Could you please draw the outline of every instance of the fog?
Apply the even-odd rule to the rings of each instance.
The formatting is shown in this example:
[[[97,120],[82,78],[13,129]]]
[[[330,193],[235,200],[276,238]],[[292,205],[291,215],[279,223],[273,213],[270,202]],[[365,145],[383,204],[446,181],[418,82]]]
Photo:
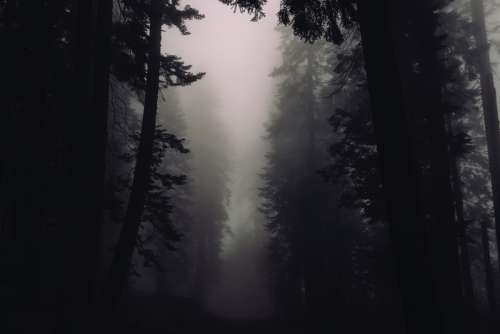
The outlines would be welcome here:
[[[261,231],[263,222],[258,212],[258,190],[259,174],[265,162],[265,124],[273,104],[273,80],[269,75],[274,67],[280,63],[279,35],[275,30],[277,23],[276,12],[279,2],[273,1],[266,6],[267,17],[258,22],[251,22],[251,15],[234,13],[231,9],[216,1],[196,0],[187,2],[206,16],[204,20],[189,23],[190,36],[184,36],[172,29],[165,32],[162,45],[165,52],[181,56],[187,64],[192,64],[194,72],[206,72],[206,76],[201,82],[179,90],[182,108],[189,112],[189,106],[200,96],[196,92],[199,86],[208,86],[216,105],[216,109],[228,142],[226,156],[230,157],[229,186],[230,198],[226,205],[228,217],[225,224],[228,228],[223,240],[222,267],[217,286],[210,291],[208,306],[214,313],[229,317],[264,317],[272,312],[271,300],[266,285],[268,272],[260,261],[267,259],[265,239]],[[196,105],[203,105],[203,101],[197,101]]]
[[[409,333],[500,334],[500,154],[498,96],[500,60],[499,0],[381,0],[377,1],[277,0],[0,0],[0,243],[0,307],[8,320],[0,322],[0,333],[252,333]]]

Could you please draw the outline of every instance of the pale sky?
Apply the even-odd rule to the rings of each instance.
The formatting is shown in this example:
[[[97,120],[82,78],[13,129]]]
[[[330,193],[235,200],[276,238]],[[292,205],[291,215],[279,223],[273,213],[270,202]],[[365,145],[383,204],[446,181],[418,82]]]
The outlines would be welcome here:
[[[187,23],[192,35],[182,36],[172,29],[163,34],[163,51],[183,57],[186,63],[193,65],[193,71],[208,72],[202,84],[208,84],[216,102],[220,120],[225,128],[230,148],[228,154],[232,166],[229,185],[231,196],[228,206],[228,225],[233,233],[233,237],[226,235],[224,256],[226,260],[220,285],[212,289],[213,295],[209,306],[214,312],[236,317],[261,316],[271,311],[269,297],[263,287],[264,273],[258,272],[255,265],[264,245],[255,243],[253,254],[246,254],[244,272],[234,266],[233,244],[237,245],[242,240],[250,240],[254,224],[259,222],[253,221],[258,204],[254,201],[256,197],[258,178],[265,161],[264,125],[272,108],[274,92],[274,82],[268,75],[281,61],[279,49],[279,33],[274,30],[277,23],[276,13],[279,6],[279,0],[270,0],[265,9],[266,17],[258,22],[250,22],[251,16],[247,14],[235,13],[228,7],[215,0],[189,0],[184,2],[199,10],[207,17],[203,20]],[[197,97],[193,88],[188,87],[179,89],[182,105]],[[260,296],[257,303],[254,296]]]
[[[267,120],[273,103],[274,89],[273,80],[268,75],[281,61],[279,46],[280,35],[274,30],[277,23],[276,13],[279,6],[279,0],[270,0],[265,8],[266,17],[257,22],[251,22],[252,16],[233,11],[230,7],[222,4],[216,0],[185,0],[182,4],[188,4],[197,9],[206,16],[204,20],[187,22],[191,35],[183,36],[174,29],[167,30],[163,36],[163,50],[168,53],[172,53],[182,57],[187,64],[193,65],[193,71],[207,72],[202,84],[208,84],[215,95],[221,120],[225,128],[231,149],[228,153],[233,166],[231,190],[232,198],[229,209],[231,228],[236,229],[254,209],[253,203],[248,203],[253,187],[257,181],[257,176],[264,163],[264,124]],[[189,86],[179,89],[181,102],[190,99],[195,99],[196,95]]]
[[[191,35],[182,37],[177,31],[171,29],[164,34],[163,47],[164,51],[181,56],[187,63],[193,65],[194,71],[208,72],[204,80],[214,86],[217,93],[216,99],[220,107],[222,118],[236,150],[240,152],[251,141],[262,134],[262,122],[266,119],[269,109],[269,104],[272,98],[272,82],[268,75],[280,60],[278,47],[279,41],[279,35],[273,30],[277,22],[276,15],[280,0],[270,0],[265,9],[267,16],[259,22],[250,22],[251,17],[247,14],[234,13],[229,6],[225,6],[216,0],[189,0],[182,2],[198,9],[206,16],[204,20],[187,22]],[[189,87],[181,89],[181,94],[185,97],[189,95]]]

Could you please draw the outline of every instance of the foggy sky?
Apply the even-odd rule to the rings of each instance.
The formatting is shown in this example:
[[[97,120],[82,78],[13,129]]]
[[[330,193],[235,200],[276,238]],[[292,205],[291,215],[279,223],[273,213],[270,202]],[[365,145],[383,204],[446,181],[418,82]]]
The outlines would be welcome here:
[[[193,65],[193,71],[207,72],[204,84],[209,84],[214,92],[220,118],[225,128],[231,150],[227,155],[231,157],[232,169],[231,177],[233,181],[231,188],[233,200],[229,207],[231,229],[235,231],[252,209],[248,201],[252,187],[264,162],[264,154],[263,145],[264,125],[271,109],[273,96],[273,81],[268,74],[280,63],[279,44],[279,35],[275,30],[277,19],[275,14],[279,5],[278,1],[272,1],[265,7],[266,17],[258,22],[250,22],[251,16],[247,14],[234,13],[231,9],[215,0],[190,0],[183,3],[198,9],[207,17],[200,21],[192,21],[187,24],[192,35],[183,36],[172,28],[164,33],[163,51],[181,56],[189,64]],[[191,91],[196,87],[179,89],[181,101],[197,98]]]
[[[279,1],[272,1],[265,7],[266,17],[258,22],[250,22],[251,16],[247,14],[234,13],[231,8],[220,3],[216,0],[191,0],[182,2],[198,9],[207,17],[203,20],[187,23],[192,35],[182,36],[175,30],[166,31],[163,36],[163,51],[181,56],[186,63],[193,65],[193,71],[207,72],[202,84],[208,84],[213,92],[220,118],[228,138],[230,150],[227,155],[230,159],[231,166],[229,187],[231,194],[227,209],[229,218],[227,223],[232,233],[225,237],[224,268],[219,286],[213,289],[211,305],[212,311],[228,316],[239,317],[252,317],[265,316],[271,309],[269,297],[264,290],[265,273],[259,272],[258,268],[264,245],[260,240],[250,241],[250,249],[241,249],[240,245],[252,238],[254,226],[263,222],[256,220],[258,203],[256,203],[258,178],[265,161],[264,125],[272,108],[274,91],[273,79],[268,75],[281,61],[279,49],[279,34],[275,30],[277,19],[275,14],[279,5]],[[192,88],[188,87],[180,89],[181,105],[186,105],[188,100],[196,99],[194,83]],[[240,257],[247,263],[243,266],[234,265],[239,261],[234,257]]]
[[[220,3],[216,0],[192,0],[184,2],[200,10],[207,17],[200,21],[192,21],[187,24],[192,35],[182,36],[172,28],[164,34],[163,50],[180,56],[189,64],[193,65],[193,70],[207,72],[205,80],[215,87],[217,94],[216,99],[220,106],[221,114],[236,150],[239,151],[262,133],[262,123],[266,119],[272,94],[272,80],[267,76],[277,64],[280,58],[278,48],[279,36],[274,30],[277,20],[275,15],[278,1],[271,1],[266,7],[266,17],[258,22],[250,22],[251,15],[234,13],[231,8]],[[184,97],[192,98],[189,87],[180,90]]]

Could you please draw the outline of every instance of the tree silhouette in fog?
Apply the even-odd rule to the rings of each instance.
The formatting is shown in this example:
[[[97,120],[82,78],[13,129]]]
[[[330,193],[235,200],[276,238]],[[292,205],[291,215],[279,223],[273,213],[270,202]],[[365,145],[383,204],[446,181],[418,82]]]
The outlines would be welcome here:
[[[129,35],[125,35],[125,45],[134,55],[130,62],[135,66],[135,72],[128,72],[128,81],[132,82],[134,88],[144,90],[144,108],[132,184],[123,225],[110,269],[108,280],[102,293],[101,307],[113,309],[117,303],[126,282],[130,263],[133,253],[141,220],[145,218],[153,221],[159,217],[144,217],[144,214],[163,214],[158,212],[158,207],[167,205],[167,198],[162,195],[158,184],[168,187],[182,182],[182,178],[159,173],[153,167],[161,163],[161,159],[155,157],[154,152],[162,153],[167,147],[177,148],[181,153],[184,149],[181,142],[176,137],[161,130],[156,131],[157,103],[160,84],[167,86],[187,85],[201,78],[204,74],[192,74],[188,72],[190,67],[185,65],[176,56],[162,56],[161,49],[161,33],[162,25],[175,26],[184,34],[188,33],[184,21],[192,19],[201,19],[203,16],[193,9],[187,6],[183,10],[177,9],[178,1],[171,3],[165,3],[160,0],[153,0],[149,5],[138,2],[132,2],[125,4],[124,15],[129,15],[121,28],[135,30],[136,34],[130,36],[140,38],[130,41],[126,40]],[[159,146],[155,146],[155,134],[160,141]],[[144,212],[146,203],[149,207]],[[166,233],[173,234],[172,230]]]

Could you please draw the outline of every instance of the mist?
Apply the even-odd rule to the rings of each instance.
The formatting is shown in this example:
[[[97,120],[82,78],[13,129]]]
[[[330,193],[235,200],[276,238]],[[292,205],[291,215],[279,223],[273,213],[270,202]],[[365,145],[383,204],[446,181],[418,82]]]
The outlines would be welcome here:
[[[110,333],[273,333],[499,334],[500,330],[500,127],[498,101],[500,46],[500,7],[497,0],[95,0],[0,0],[0,259],[0,333],[65,334]]]
[[[211,293],[209,304],[212,310],[221,316],[247,318],[268,316],[272,313],[271,297],[267,283],[269,272],[262,269],[266,260],[266,240],[263,231],[263,219],[260,215],[258,195],[259,175],[265,164],[266,144],[264,139],[266,122],[273,107],[275,88],[271,72],[281,61],[279,50],[279,34],[276,30],[278,21],[274,15],[269,15],[257,23],[251,21],[248,15],[234,15],[233,11],[219,3],[199,0],[188,2],[206,16],[203,20],[190,25],[190,36],[184,37],[172,30],[164,34],[164,50],[181,56],[193,67],[193,71],[207,72],[203,81],[180,91],[181,104],[186,113],[190,112],[189,105],[194,99],[199,107],[206,103],[197,92],[199,84],[210,88],[211,97],[216,103],[216,113],[226,134],[227,146],[230,167],[228,171],[228,186],[230,195],[226,207],[228,214],[222,252],[223,264],[220,281]],[[277,3],[269,3],[264,8],[265,12],[272,13],[277,9]]]

